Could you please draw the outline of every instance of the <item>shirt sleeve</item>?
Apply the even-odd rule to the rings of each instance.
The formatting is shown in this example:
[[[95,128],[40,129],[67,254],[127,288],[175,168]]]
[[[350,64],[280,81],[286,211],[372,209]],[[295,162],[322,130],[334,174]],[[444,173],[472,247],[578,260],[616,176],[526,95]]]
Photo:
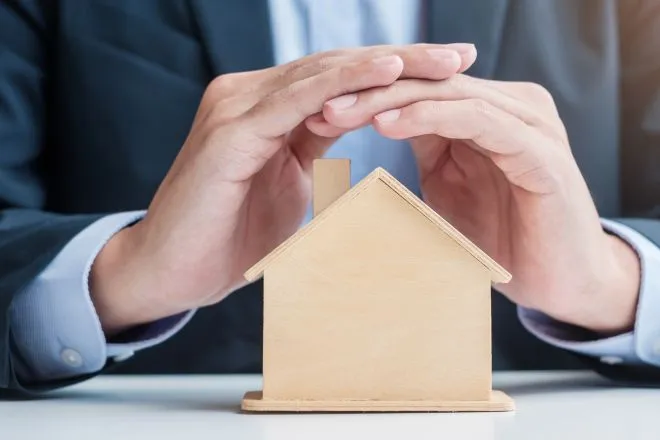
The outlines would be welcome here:
[[[578,335],[585,333],[576,330],[574,326],[559,322],[537,311],[518,307],[518,314],[523,326],[538,338],[552,345],[581,354],[599,358],[601,362],[609,364],[624,364],[638,365],[642,364],[660,367],[660,248],[638,232],[620,223],[608,220],[602,220],[604,229],[629,243],[637,253],[640,259],[641,275],[640,289],[635,324],[631,332],[601,339],[583,340]]]
[[[9,319],[12,337],[16,352],[16,366],[19,379],[27,383],[34,383],[77,376],[96,372],[102,369],[109,356],[118,362],[127,359],[136,351],[158,344],[178,332],[193,315],[193,311],[170,317],[133,329],[123,336],[121,343],[107,342],[90,296],[88,278],[93,261],[107,241],[118,231],[142,218],[145,213],[141,210],[110,215],[100,219],[82,231],[69,242],[39,276],[15,296],[9,311]]]

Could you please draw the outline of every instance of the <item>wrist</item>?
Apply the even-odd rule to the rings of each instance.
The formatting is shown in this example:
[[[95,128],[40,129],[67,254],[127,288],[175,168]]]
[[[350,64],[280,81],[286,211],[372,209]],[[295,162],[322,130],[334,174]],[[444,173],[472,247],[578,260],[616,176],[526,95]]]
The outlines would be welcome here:
[[[109,240],[96,257],[92,266],[89,277],[90,296],[106,337],[111,337],[129,328],[179,313],[185,310],[159,300],[153,292],[159,292],[158,277],[148,265],[150,260],[143,257],[139,237],[140,222],[135,225],[122,229]]]
[[[582,327],[604,335],[615,335],[632,331],[634,326],[640,286],[641,268],[639,257],[637,253],[628,243],[617,237],[603,232],[604,242],[603,261],[597,266],[591,282],[584,283],[590,288],[585,288],[583,294],[574,296],[575,300],[565,312],[552,317],[559,320]]]
[[[613,333],[624,333],[632,330],[634,326],[641,281],[641,268],[640,259],[635,249],[622,239],[614,235],[604,233],[610,250],[611,259],[607,271],[610,277],[604,277],[607,281],[603,285],[603,316],[608,322],[601,325],[602,331]]]

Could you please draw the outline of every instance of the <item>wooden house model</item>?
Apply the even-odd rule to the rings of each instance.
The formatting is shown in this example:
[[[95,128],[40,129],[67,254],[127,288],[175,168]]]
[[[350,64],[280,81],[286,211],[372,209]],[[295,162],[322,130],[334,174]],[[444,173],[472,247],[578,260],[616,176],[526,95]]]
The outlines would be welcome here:
[[[341,159],[321,159],[314,163],[314,217],[311,221],[245,273],[249,282],[264,277],[263,391],[247,392],[241,406],[245,411],[505,411],[514,409],[513,401],[502,392],[492,390],[491,329],[491,284],[508,282],[512,276],[497,263],[383,169],[378,168],[350,189],[350,161]]]

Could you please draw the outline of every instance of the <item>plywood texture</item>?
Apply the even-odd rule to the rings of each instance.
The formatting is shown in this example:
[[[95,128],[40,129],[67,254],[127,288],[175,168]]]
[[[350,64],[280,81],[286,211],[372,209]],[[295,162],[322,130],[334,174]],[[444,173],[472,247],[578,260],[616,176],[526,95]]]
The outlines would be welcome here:
[[[383,180],[377,178],[354,196],[344,201],[340,210],[332,206],[332,218],[318,224],[293,246],[289,247],[267,266],[264,279],[264,398],[284,401],[297,400],[339,401],[348,400],[453,402],[458,401],[489,401],[491,397],[490,289],[492,269],[487,267],[449,233],[442,229]]]
[[[265,269],[289,248],[294,246],[316,228],[327,221],[331,221],[335,212],[343,209],[344,204],[361,195],[364,190],[375,183],[387,185],[406,202],[424,216],[440,230],[449,236],[468,251],[471,255],[488,269],[493,283],[505,283],[511,280],[511,274],[429,207],[386,171],[381,168],[377,168],[360,182],[321,213],[312,221],[280,245],[273,251],[258,262],[245,273],[245,278],[249,281],[253,281],[263,275]],[[381,219],[377,206],[375,211],[368,214]]]
[[[320,159],[313,162],[313,212],[315,217],[322,211],[347,192],[349,191],[351,182],[350,167],[350,160],[346,159]]]
[[[326,401],[292,400],[288,401],[274,400],[263,400],[261,392],[250,392],[245,395],[241,406],[242,410],[249,412],[482,412],[511,411],[515,410],[514,401],[507,395],[499,391],[493,391],[488,401],[370,401],[348,400]]]

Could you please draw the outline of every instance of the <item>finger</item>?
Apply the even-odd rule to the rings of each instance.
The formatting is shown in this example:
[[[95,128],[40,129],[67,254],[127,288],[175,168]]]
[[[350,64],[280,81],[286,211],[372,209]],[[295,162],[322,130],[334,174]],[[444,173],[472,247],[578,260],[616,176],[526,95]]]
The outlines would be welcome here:
[[[452,74],[465,72],[473,65],[477,57],[477,52],[476,47],[472,44],[467,43],[439,44],[429,44],[425,43],[408,46],[395,46],[393,54],[401,57],[404,61],[404,70],[401,78],[439,79],[444,79],[450,76],[447,71],[453,72]],[[429,55],[434,62],[428,63]],[[441,69],[435,72],[432,69]],[[370,56],[367,52],[365,56]],[[457,65],[455,61],[460,61]],[[442,71],[447,68],[451,69]]]
[[[327,122],[338,127],[353,129],[369,124],[374,116],[387,110],[399,108],[424,100],[450,101],[473,99],[482,100],[522,120],[527,124],[536,127],[556,131],[555,117],[550,117],[540,112],[533,103],[526,102],[504,93],[498,88],[485,81],[475,81],[466,76],[458,75],[444,81],[412,80],[400,80],[388,86],[362,91],[355,94],[341,96],[326,103],[323,108],[323,116]]]
[[[217,76],[207,85],[200,104],[199,108],[212,107],[216,102],[236,95],[237,90],[240,90],[241,94],[249,93],[256,89],[269,75],[268,69],[260,69],[262,70],[243,72],[231,73]]]
[[[459,69],[459,73],[463,73],[473,66],[476,61],[478,53],[476,48],[474,44],[458,43],[444,45],[446,48],[454,50],[458,52],[461,57],[461,65]]]
[[[485,152],[511,183],[532,192],[547,193],[556,189],[558,185],[553,169],[553,162],[560,156],[556,153],[559,149],[547,148],[548,139],[518,118],[482,100],[469,99],[457,101],[421,101],[402,108],[381,113],[374,118],[374,126],[377,131],[388,138],[403,139],[429,134],[433,134],[449,139],[467,140],[471,141]]]
[[[517,154],[526,149],[526,143],[511,142],[511,130],[528,134],[532,129],[512,115],[501,110],[482,100],[470,99],[457,101],[420,101],[399,109],[390,110],[374,116],[374,127],[382,134],[394,139],[404,139],[429,134],[435,134],[449,139],[472,140],[485,149],[491,152],[501,154]]]
[[[501,92],[524,102],[532,102],[535,108],[540,114],[545,115],[547,121],[552,121],[553,132],[553,136],[558,136],[566,149],[570,149],[568,138],[568,134],[552,95],[546,88],[539,84],[530,82],[489,81],[493,87],[497,89]]]
[[[474,64],[477,54],[475,46],[471,44],[460,43],[446,45],[430,44],[420,44],[404,46],[373,46],[339,50],[314,54],[275,68],[272,73],[272,80],[263,88],[266,91],[281,87],[285,84],[301,80],[316,75],[345,63],[361,61],[392,55],[397,55],[403,60],[404,66],[401,78],[410,78],[443,79],[466,70]]]
[[[373,87],[383,86],[393,83],[400,75],[403,69],[403,61],[397,56],[389,56],[381,58],[343,65],[311,77],[304,79],[272,93],[263,99],[244,115],[245,119],[253,129],[253,133],[260,138],[276,138],[290,131],[310,116],[321,111],[324,102],[337,96]]]
[[[403,78],[416,78],[423,79],[440,80],[448,78],[455,74],[463,72],[473,65],[476,60],[477,55],[476,48],[472,45],[457,45],[452,46],[446,45],[417,45],[401,48],[395,48],[393,54],[401,57],[404,63],[404,69],[401,76]]]
[[[404,66],[401,77],[439,79],[444,79],[468,69],[476,61],[476,50],[473,44],[455,43],[446,45],[428,44],[420,44],[405,46],[377,46],[338,50],[313,54],[280,66],[248,72],[226,74],[216,77],[208,86],[202,98],[196,119],[197,123],[203,121],[218,104],[228,105],[227,100],[234,101],[234,97],[242,98],[239,103],[231,102],[233,108],[226,112],[238,115],[248,110],[260,100],[274,91],[294,83],[330,70],[346,64],[369,60],[390,55],[397,55],[402,59]]]
[[[267,69],[249,72],[225,74],[214,78],[207,86],[202,97],[193,122],[193,129],[200,125],[205,124],[207,119],[214,113],[222,113],[229,117],[232,116],[237,116],[248,110],[257,103],[260,93],[254,93],[263,81],[267,74]]]
[[[530,82],[519,82],[507,81],[487,80],[490,86],[509,96],[513,97],[522,101],[533,101],[536,105],[539,111],[549,116],[558,116],[558,111],[552,95],[549,91],[539,84]],[[477,78],[471,78],[476,81],[485,81]]]
[[[340,136],[351,130],[339,127],[338,127],[327,122],[321,113],[316,114],[311,116],[305,120],[305,125],[310,131],[318,136],[329,138],[335,138]]]

